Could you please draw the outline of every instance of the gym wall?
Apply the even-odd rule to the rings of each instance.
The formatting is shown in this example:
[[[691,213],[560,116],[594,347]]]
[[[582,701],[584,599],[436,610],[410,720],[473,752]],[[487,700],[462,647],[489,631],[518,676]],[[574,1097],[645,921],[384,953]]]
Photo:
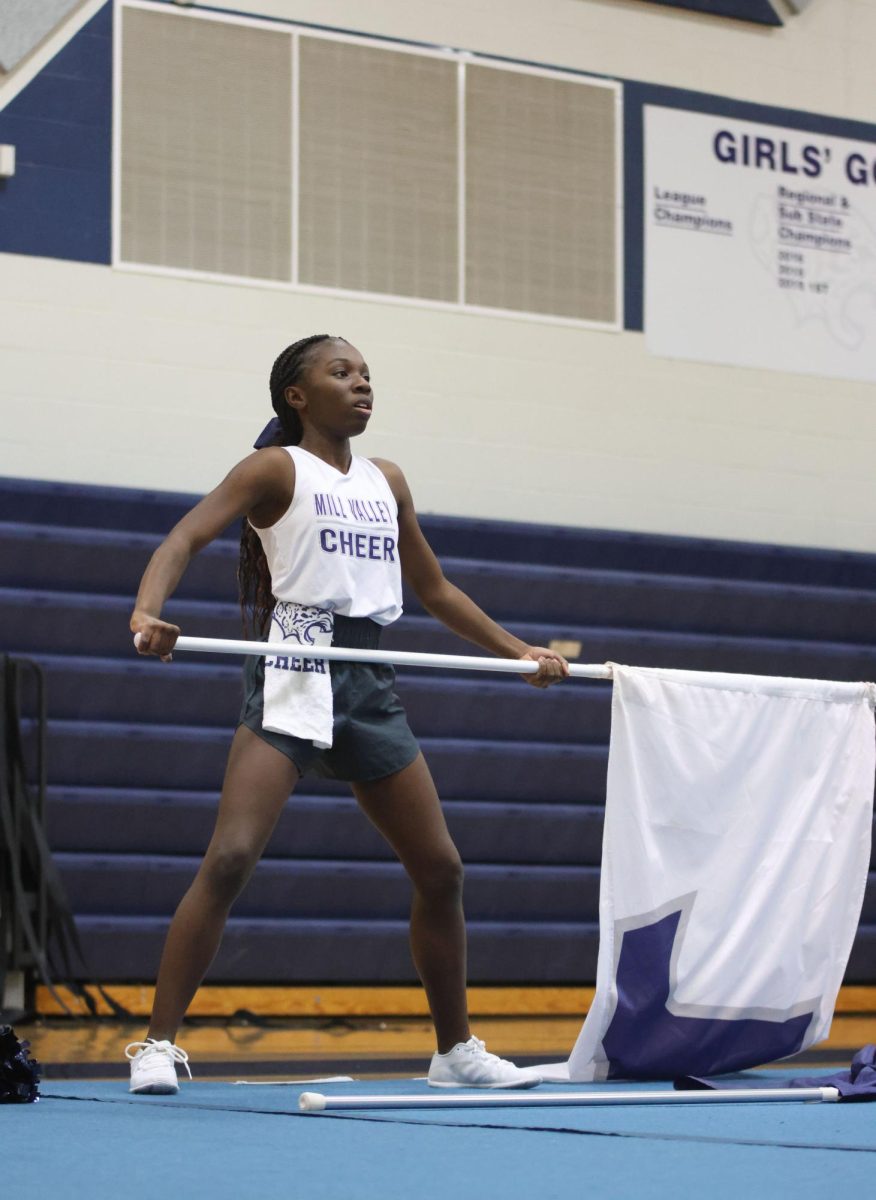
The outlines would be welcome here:
[[[17,145],[16,174],[0,184],[0,473],[16,476],[189,491],[207,490],[242,456],[270,413],[266,380],[273,357],[289,341],[316,330],[341,333],[366,353],[378,396],[373,425],[356,450],[401,462],[421,510],[449,514],[866,550],[873,549],[876,488],[870,466],[876,441],[876,393],[871,383],[662,358],[649,354],[634,315],[641,298],[641,266],[625,262],[622,319],[585,323],[509,314],[261,281],[166,270],[112,266],[113,7],[92,2],[79,9],[77,33],[66,27],[0,84],[0,143]],[[378,0],[363,6],[347,0],[240,0],[214,9],[464,51],[629,82],[628,101],[642,83],[730,101],[863,122],[873,113],[876,92],[867,49],[876,39],[876,8],[866,0],[817,1],[776,29],[627,0],[506,0],[498,17],[495,3]],[[313,201],[314,220],[334,195],[356,185],[355,162],[349,175]],[[289,167],[264,158],[264,188]],[[193,10],[165,4],[168,16],[187,22]],[[640,189],[627,173],[626,209]],[[225,80],[233,114],[238,80]],[[116,259],[125,235],[116,227]],[[349,270],[349,252],[336,259]]]

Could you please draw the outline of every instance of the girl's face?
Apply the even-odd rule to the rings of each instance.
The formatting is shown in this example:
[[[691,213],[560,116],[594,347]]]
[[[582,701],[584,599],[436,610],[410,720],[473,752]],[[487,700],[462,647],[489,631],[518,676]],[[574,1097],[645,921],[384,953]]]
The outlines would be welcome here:
[[[337,437],[355,436],[363,432],[371,415],[373,399],[369,370],[360,353],[353,347],[341,339],[333,339],[317,345],[299,383],[286,389],[286,401],[298,411],[305,429],[309,427]]]

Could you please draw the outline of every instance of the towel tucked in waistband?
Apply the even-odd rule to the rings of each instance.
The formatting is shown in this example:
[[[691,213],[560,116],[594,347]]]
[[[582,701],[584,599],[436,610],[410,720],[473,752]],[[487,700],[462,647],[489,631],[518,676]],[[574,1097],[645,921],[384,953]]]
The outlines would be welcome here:
[[[276,604],[271,621],[269,641],[288,643],[289,653],[266,656],[264,663],[264,713],[261,727],[270,732],[286,734],[312,742],[320,749],[330,748],[333,740],[333,695],[329,663],[325,660],[300,657],[300,648],[329,645],[374,649],[379,646],[381,626],[368,618],[350,618],[325,609],[281,600]]]
[[[300,658],[296,648],[331,645],[334,625],[333,611],[288,601],[279,601],[274,608],[270,628],[269,641],[288,643],[289,653],[266,656],[265,667],[263,728],[270,732],[285,734],[313,742],[318,748],[329,748],[332,744],[333,730],[333,700],[329,664],[324,660]]]

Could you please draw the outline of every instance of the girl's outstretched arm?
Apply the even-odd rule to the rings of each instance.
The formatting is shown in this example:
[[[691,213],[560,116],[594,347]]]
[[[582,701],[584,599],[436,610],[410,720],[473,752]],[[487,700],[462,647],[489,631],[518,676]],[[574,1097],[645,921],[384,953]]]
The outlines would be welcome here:
[[[399,555],[404,576],[427,611],[458,635],[500,657],[529,659],[539,663],[539,673],[524,675],[526,681],[538,687],[546,687],[568,676],[568,664],[562,656],[547,648],[528,645],[493,620],[465,593],[446,578],[439,562],[420,528],[409,488],[400,468],[391,462],[375,458],[375,463],[384,473],[398,505]]]
[[[222,482],[181,519],[155,551],[143,575],[130,622],[131,632],[141,635],[137,649],[140,654],[158,656],[167,662],[180,631],[179,627],[162,620],[160,615],[165,602],[173,592],[193,556],[218,536],[234,521],[248,515],[256,526],[268,527],[281,517],[291,502],[294,492],[294,465],[288,453],[276,447],[257,451],[235,466]]]

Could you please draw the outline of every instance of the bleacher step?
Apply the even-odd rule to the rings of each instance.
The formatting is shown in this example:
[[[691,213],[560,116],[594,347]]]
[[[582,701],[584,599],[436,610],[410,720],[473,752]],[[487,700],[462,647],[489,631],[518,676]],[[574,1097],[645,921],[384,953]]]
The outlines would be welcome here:
[[[591,627],[583,623],[579,625],[516,624],[511,631],[531,644],[547,644],[554,639],[580,640],[586,662],[622,662],[645,666],[846,680],[876,679],[876,645],[675,633]],[[130,657],[132,640],[129,630],[130,602],[120,597],[0,588],[0,617],[8,650],[19,654],[42,653]],[[385,631],[382,644],[385,648],[454,654],[467,653],[470,647],[430,618],[405,616]],[[239,611],[236,606],[192,601],[170,601],[165,616],[191,634],[205,637],[240,638]]]
[[[407,921],[346,921],[239,918],[230,917],[219,952],[206,977],[208,981],[293,983],[318,981],[324,983],[413,983],[418,980],[410,956]],[[545,982],[566,983],[595,978],[598,928],[584,923],[495,923],[470,921],[467,928],[470,984]],[[88,967],[77,978],[119,981],[155,978],[169,922],[167,918],[142,916],[117,918],[84,914],[76,918]]]
[[[807,586],[608,570],[550,567],[534,563],[473,561],[449,558],[442,563],[447,576],[487,611],[500,620],[658,630],[857,642],[869,639],[876,592],[814,585]],[[63,580],[73,592],[134,597],[145,566],[160,539],[154,535],[0,522],[0,558],[5,586],[34,590],[55,590]],[[177,599],[236,604],[238,542],[222,540],[207,546],[191,563],[177,589]],[[410,616],[424,613],[415,596],[406,592],[405,609]]]
[[[405,920],[411,908],[411,886],[399,862],[314,861],[265,857],[261,860],[234,907],[235,916],[265,918],[363,920]],[[171,916],[198,869],[200,857],[133,854],[104,855],[56,853],[56,861],[75,913]],[[465,874],[465,908],[469,920],[598,921],[598,867],[467,864]]]
[[[207,974],[207,982],[338,983],[414,983],[417,978],[410,958],[407,921],[297,921],[230,917],[217,958]],[[595,979],[598,944],[598,926],[578,921],[567,923],[496,923],[472,921],[468,924],[469,980],[472,985],[533,982],[566,984]],[[155,978],[168,926],[167,918],[141,916],[120,918],[84,914],[77,921],[88,965],[76,977],[88,982],[100,979],[117,982]],[[844,981],[849,985],[871,980],[876,953],[876,925],[860,926]]]
[[[60,851],[121,853],[135,849],[142,854],[199,855],[206,849],[216,817],[219,796],[214,792],[53,786],[48,789],[47,808],[50,843]],[[604,812],[601,806],[555,804],[543,800],[535,804],[459,799],[442,802],[449,830],[465,862],[538,863],[545,865],[598,866],[600,862]],[[322,860],[327,858],[395,860],[394,854],[349,795],[308,795],[309,781],[287,801],[266,851],[268,856]]]
[[[49,722],[47,740],[52,782],[99,787],[128,787],[134,780],[138,786],[158,788],[169,784],[182,789],[219,789],[222,781],[230,739],[226,730],[193,726],[141,725],[127,723],[59,721]],[[596,803],[604,794],[607,753],[605,746],[565,745],[524,741],[494,741],[423,737],[420,742],[441,795],[447,798],[472,797],[534,802],[541,798],[557,803]],[[315,778],[310,786],[316,794],[348,792],[348,784]]]
[[[720,578],[876,590],[876,556],[866,553],[727,540],[587,528],[452,517],[422,513],[419,521],[435,553],[442,557],[542,564],[546,566],[627,570],[656,575],[699,575]],[[71,526],[150,533],[162,536],[200,499],[200,495],[0,477],[0,508],[6,519],[52,526]],[[237,540],[234,526],[225,533],[225,539]]]
[[[242,698],[242,667],[213,663],[208,656],[179,655],[171,665],[138,657],[132,652],[127,660],[79,656],[37,655],[36,660],[46,671],[50,717],[68,720],[99,720],[110,712],[116,720],[151,724],[194,723],[231,730],[236,726]],[[611,694],[606,684],[578,681],[545,691],[532,689],[521,680],[477,673],[456,674],[451,678],[434,671],[430,674],[404,671],[396,683],[414,733],[429,731],[432,736],[498,739],[512,730],[530,740],[552,742],[608,742]]]

